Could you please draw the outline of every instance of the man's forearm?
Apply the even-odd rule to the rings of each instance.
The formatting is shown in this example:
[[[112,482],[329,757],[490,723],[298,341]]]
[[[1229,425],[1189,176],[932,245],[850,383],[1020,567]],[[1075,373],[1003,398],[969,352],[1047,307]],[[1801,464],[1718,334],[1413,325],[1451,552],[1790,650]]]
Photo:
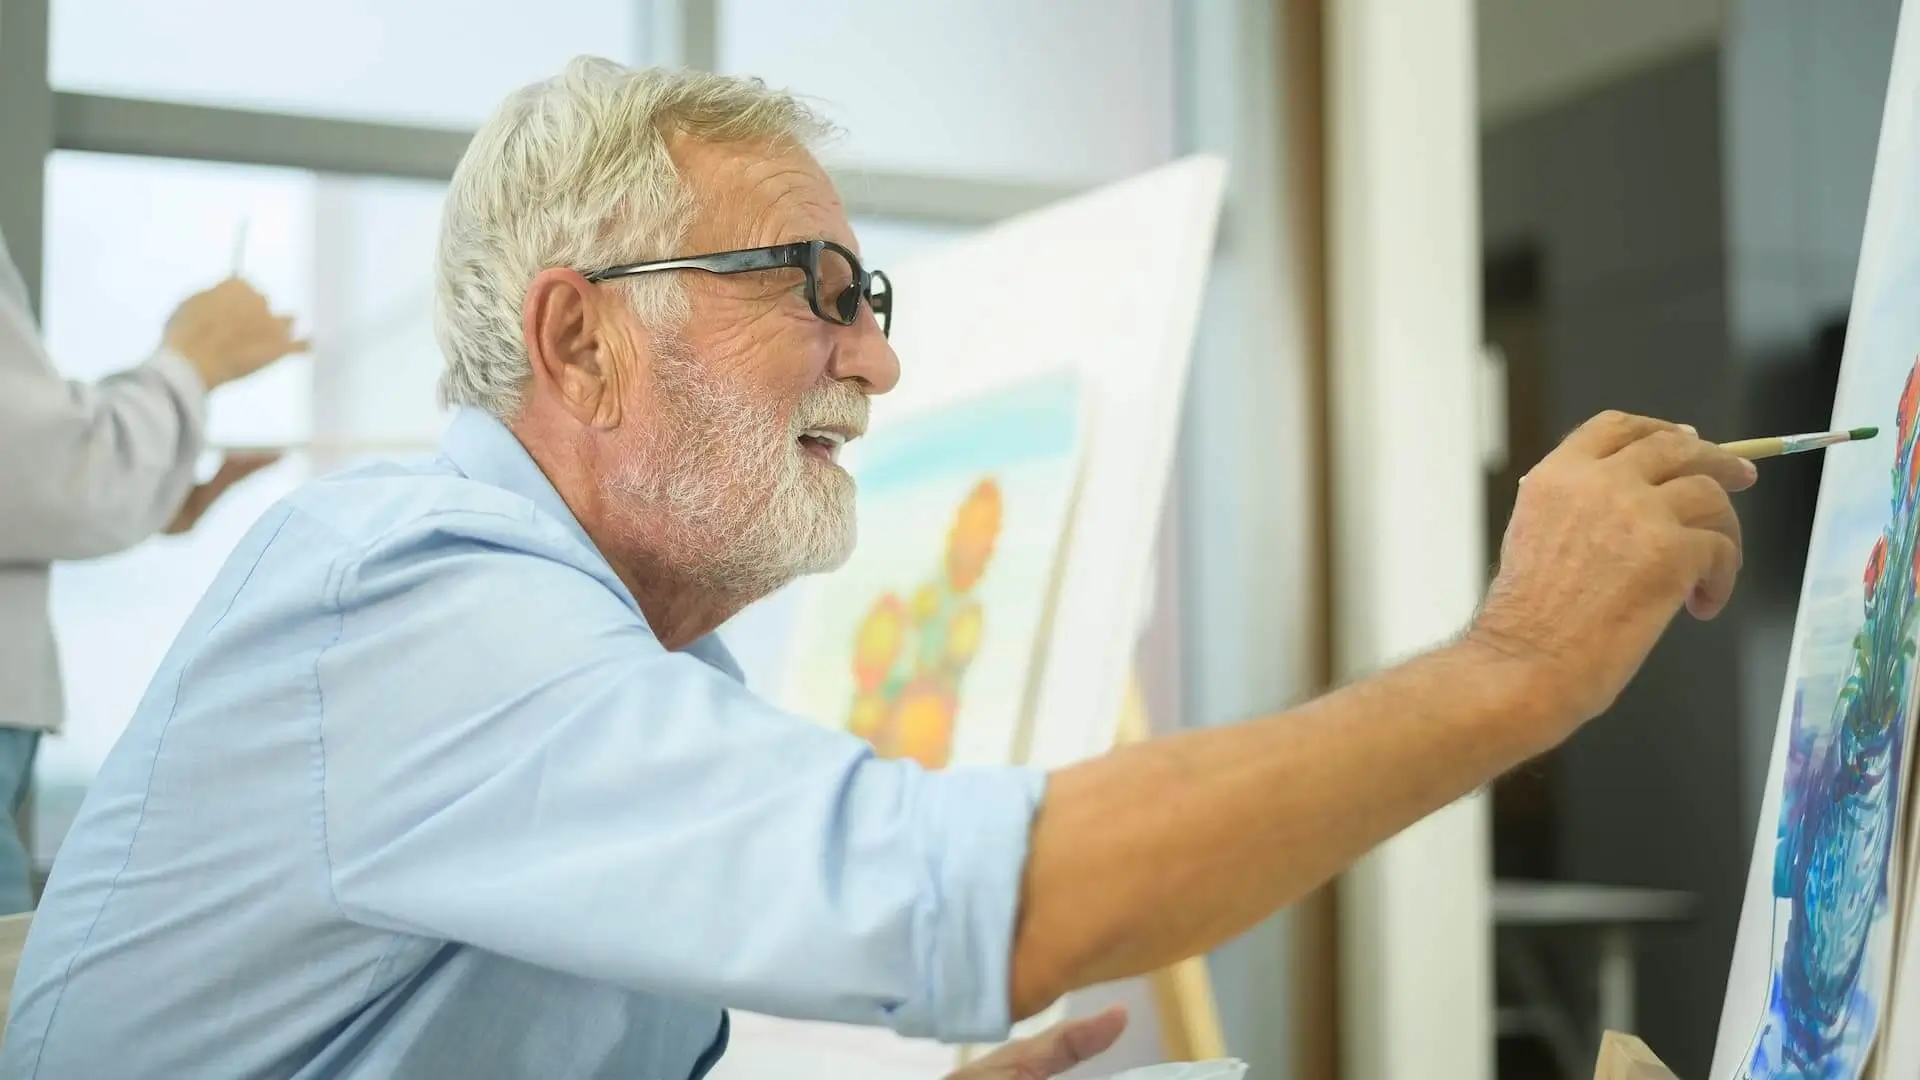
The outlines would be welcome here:
[[[1320,884],[1369,849],[1543,749],[1572,723],[1554,712],[1566,708],[1531,668],[1477,644],[1448,647],[1278,716],[1164,738],[1056,772],[1034,824],[1010,978],[1014,1015],[1027,1017],[1070,989],[1149,971],[1216,946]]]

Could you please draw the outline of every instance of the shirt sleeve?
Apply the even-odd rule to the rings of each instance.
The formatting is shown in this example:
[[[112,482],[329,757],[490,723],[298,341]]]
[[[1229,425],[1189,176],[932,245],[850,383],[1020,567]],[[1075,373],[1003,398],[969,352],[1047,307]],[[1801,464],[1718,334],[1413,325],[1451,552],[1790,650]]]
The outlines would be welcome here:
[[[339,639],[318,664],[324,833],[336,902],[350,919],[392,931],[458,941],[541,966],[628,987],[774,1015],[892,1027],[906,1036],[997,1042],[1009,1029],[1009,961],[1031,820],[1044,790],[1044,774],[1014,767],[927,771],[912,763],[877,759],[863,741],[778,710],[700,659],[662,649],[613,577],[578,557],[579,544],[555,526],[534,539],[525,524],[480,514],[450,514],[387,538],[338,576]]]
[[[130,547],[164,526],[178,510],[194,480],[194,469],[202,444],[205,390],[196,372],[182,359],[164,351],[147,363],[91,384],[62,379],[45,351],[16,274],[0,282],[0,561],[47,561],[98,556]]]

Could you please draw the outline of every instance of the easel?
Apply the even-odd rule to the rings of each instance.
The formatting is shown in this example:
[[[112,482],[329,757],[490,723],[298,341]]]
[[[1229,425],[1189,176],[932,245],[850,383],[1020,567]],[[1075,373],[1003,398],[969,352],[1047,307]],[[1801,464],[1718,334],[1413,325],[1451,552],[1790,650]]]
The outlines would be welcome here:
[[[1170,1061],[1202,1061],[1227,1056],[1205,955],[1187,958],[1148,976],[1167,1056]],[[1138,676],[1130,679],[1123,699],[1116,735],[1116,746],[1125,746],[1149,740],[1152,733]]]
[[[1678,1080],[1639,1038],[1610,1030],[1604,1033],[1593,1080]]]

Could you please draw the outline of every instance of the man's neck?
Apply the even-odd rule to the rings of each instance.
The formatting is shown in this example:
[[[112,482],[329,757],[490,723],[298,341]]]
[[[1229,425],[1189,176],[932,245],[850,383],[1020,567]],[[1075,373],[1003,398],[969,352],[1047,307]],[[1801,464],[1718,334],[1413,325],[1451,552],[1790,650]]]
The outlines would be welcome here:
[[[701,553],[684,551],[684,546],[666,534],[665,524],[652,515],[609,515],[596,500],[585,499],[579,504],[569,503],[591,540],[632,595],[654,635],[668,650],[679,650],[708,635],[762,594],[753,590],[716,585],[698,573],[684,569],[698,562]]]
[[[712,632],[751,602],[752,598],[709,588],[671,573],[644,557],[620,557],[595,538],[617,574],[633,595],[656,638],[671,652],[683,649]]]
[[[514,427],[515,433],[585,532],[632,595],[653,634],[669,650],[682,650],[719,627],[756,597],[748,591],[716,588],[689,573],[670,569],[677,561],[661,554],[673,550],[662,521],[628,507],[623,513],[608,505],[592,466],[577,456],[549,450],[555,441],[530,438],[528,418],[523,417]]]

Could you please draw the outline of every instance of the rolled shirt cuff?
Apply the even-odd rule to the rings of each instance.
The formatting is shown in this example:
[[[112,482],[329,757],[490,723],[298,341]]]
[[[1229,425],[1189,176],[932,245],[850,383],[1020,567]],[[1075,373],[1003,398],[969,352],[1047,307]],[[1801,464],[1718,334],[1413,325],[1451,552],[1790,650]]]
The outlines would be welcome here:
[[[891,1019],[897,1032],[953,1043],[996,1042],[1006,1039],[1012,1024],[1009,990],[1013,947],[1032,822],[1045,792],[1046,774],[1039,770],[1009,767],[950,768],[938,787],[943,797],[922,805],[931,834],[945,838],[934,867],[941,903],[931,913],[930,953],[923,968],[929,983]]]

